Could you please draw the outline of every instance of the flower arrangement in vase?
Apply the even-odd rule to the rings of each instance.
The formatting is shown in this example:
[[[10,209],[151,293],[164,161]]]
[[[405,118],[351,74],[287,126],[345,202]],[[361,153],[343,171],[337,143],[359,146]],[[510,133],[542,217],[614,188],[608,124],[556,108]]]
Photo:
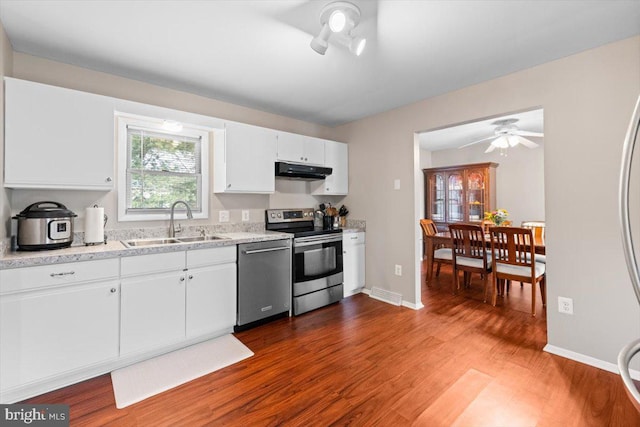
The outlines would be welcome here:
[[[501,225],[507,220],[508,216],[508,211],[505,209],[499,209],[489,212],[485,212],[485,220],[487,220],[491,221],[494,225],[499,226]]]

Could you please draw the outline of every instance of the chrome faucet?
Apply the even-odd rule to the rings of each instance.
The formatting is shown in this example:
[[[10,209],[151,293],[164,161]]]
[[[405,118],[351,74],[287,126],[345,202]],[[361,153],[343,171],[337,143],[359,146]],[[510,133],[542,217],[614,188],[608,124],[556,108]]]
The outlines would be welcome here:
[[[184,204],[187,210],[187,218],[189,219],[193,219],[193,217],[191,209],[187,203],[183,201],[179,200],[175,202],[174,202],[171,207],[170,220],[169,235],[170,239],[175,237],[176,230],[174,226],[174,211],[177,204]],[[180,232],[181,230],[180,225],[178,225],[178,230],[176,231]]]

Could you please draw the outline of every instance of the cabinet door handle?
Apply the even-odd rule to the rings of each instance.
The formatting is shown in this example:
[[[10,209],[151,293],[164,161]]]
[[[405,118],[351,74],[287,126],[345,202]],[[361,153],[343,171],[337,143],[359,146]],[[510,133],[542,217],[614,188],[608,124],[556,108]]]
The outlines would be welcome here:
[[[111,177],[107,177],[106,180],[106,182],[111,182],[112,180],[112,178]]]
[[[112,293],[116,293],[117,292],[116,288],[111,288],[110,291]]]
[[[191,280],[195,277],[192,275],[190,275],[188,276],[189,280]]]
[[[179,280],[181,281],[179,282],[184,282],[185,281],[185,277],[183,276],[181,276]]]
[[[74,275],[76,273],[73,271],[68,271],[70,272],[53,273],[50,274],[51,277],[62,276],[70,275]]]

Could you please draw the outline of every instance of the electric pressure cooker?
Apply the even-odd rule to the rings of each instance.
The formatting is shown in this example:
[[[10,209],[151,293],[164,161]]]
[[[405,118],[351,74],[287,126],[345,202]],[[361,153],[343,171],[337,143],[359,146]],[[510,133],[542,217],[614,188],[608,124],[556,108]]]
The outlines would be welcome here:
[[[70,246],[73,241],[73,218],[78,215],[68,209],[61,203],[49,201],[40,201],[32,204],[28,206],[21,212],[12,219],[18,219],[17,241],[18,249],[27,251],[34,250],[41,250],[62,248]]]

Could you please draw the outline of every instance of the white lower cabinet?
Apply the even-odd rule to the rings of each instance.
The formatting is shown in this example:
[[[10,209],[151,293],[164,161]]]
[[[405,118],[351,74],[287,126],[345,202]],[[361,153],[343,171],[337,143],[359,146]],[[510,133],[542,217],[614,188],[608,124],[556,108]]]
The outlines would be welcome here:
[[[92,261],[51,266],[21,268],[1,271],[0,320],[0,388],[3,402],[7,399],[3,396],[12,389],[40,381],[48,381],[55,377],[114,360],[118,357],[118,333],[120,294],[117,278],[119,259],[99,261]],[[92,269],[114,277],[109,280],[92,280],[83,273]],[[44,282],[33,281],[25,283],[24,278],[41,277]],[[62,281],[57,285],[52,285],[49,281]],[[76,281],[74,277],[84,277]]]
[[[120,351],[123,355],[138,351],[156,348],[178,342],[184,338],[185,318],[185,282],[184,273],[178,272],[146,275],[138,278],[123,279],[121,283],[122,291]]]
[[[365,232],[359,232],[355,233],[343,233],[343,288],[345,297],[353,295],[360,292],[365,285]]]
[[[159,349],[189,339],[231,331],[235,323],[236,303],[236,246],[223,247],[122,258],[122,299],[120,337],[120,354],[124,356]]]
[[[231,332],[236,322],[236,245],[107,259],[0,270],[0,403],[12,403],[113,370],[133,361],[142,360],[163,351],[175,349]]]
[[[188,273],[186,293],[186,334],[187,338],[195,337],[232,327],[236,322],[236,266],[235,262],[221,265],[189,269]]]

